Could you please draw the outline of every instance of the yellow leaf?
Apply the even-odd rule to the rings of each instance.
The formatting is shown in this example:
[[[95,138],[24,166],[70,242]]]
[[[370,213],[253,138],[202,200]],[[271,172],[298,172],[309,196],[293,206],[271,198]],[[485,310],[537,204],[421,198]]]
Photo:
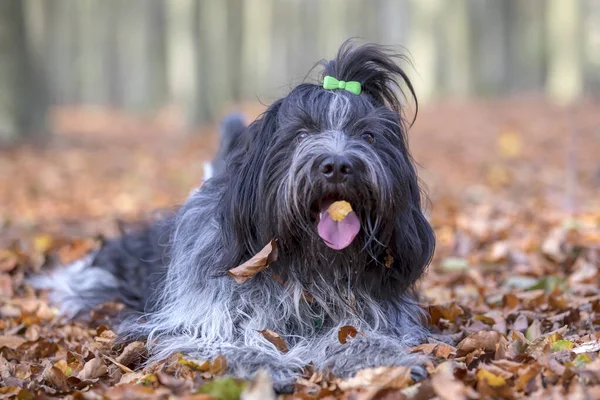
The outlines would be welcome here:
[[[498,151],[500,155],[510,158],[516,157],[520,155],[522,151],[522,141],[521,136],[517,133],[513,131],[505,131],[499,135],[498,139],[497,144]]]
[[[51,235],[45,234],[40,234],[36,236],[35,236],[33,240],[33,246],[36,253],[44,254],[45,253],[52,247],[53,243],[53,239]]]
[[[506,383],[505,379],[490,372],[484,369],[480,369],[477,373],[477,380],[480,381],[485,381],[486,384],[492,387],[499,387],[505,385],[506,385]]]
[[[346,217],[352,210],[351,204],[346,201],[336,201],[330,205],[327,211],[330,215],[334,221],[341,221],[346,218]]]
[[[572,363],[576,368],[580,368],[593,361],[592,360],[591,355],[583,353],[585,354],[578,354],[576,358],[574,359]]]
[[[559,340],[551,344],[551,349],[554,351],[569,350],[573,348],[575,346],[574,343],[567,340]]]
[[[210,368],[210,362],[206,360],[194,360],[186,359],[182,357],[179,357],[178,361],[178,364],[184,365],[189,367],[194,370],[201,371],[208,371]]]

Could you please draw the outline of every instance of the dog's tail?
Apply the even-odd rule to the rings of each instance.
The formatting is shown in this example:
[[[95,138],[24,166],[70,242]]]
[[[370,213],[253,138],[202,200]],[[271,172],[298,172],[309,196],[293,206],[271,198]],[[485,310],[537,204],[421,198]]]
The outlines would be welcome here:
[[[231,154],[234,149],[238,147],[247,125],[245,116],[239,113],[234,113],[227,116],[222,120],[220,130],[220,146],[215,158],[211,163],[206,163],[204,167],[204,181],[216,176],[223,174],[226,168],[229,155]]]
[[[49,273],[35,276],[27,280],[36,288],[49,290],[49,300],[58,307],[62,315],[72,318],[83,316],[97,305],[110,301],[117,301],[124,304],[126,313],[119,317],[127,316],[131,311],[137,313],[147,311],[151,305],[150,301],[161,287],[169,260],[170,246],[169,239],[173,226],[173,217],[159,221],[142,225],[123,233],[121,237],[107,240],[99,250],[69,265],[56,268]]]

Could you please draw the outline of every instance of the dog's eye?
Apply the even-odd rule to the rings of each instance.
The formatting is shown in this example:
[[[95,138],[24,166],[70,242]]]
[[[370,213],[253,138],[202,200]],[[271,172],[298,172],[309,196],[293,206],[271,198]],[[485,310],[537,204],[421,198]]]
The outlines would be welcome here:
[[[367,142],[368,144],[373,143],[374,139],[374,135],[373,134],[369,132],[366,132],[361,134],[361,138]]]
[[[296,135],[296,141],[299,143],[304,139],[309,136],[308,132],[304,131],[299,131]]]

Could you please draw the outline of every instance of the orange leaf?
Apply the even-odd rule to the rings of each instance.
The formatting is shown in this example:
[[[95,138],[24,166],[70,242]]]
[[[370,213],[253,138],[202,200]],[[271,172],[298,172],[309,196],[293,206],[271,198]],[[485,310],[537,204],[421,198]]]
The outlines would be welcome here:
[[[280,335],[275,332],[267,329],[265,330],[258,331],[262,336],[276,347],[279,351],[283,353],[287,353],[288,349],[287,345],[285,341]]]
[[[341,344],[346,344],[349,337],[354,338],[359,333],[355,327],[354,326],[346,325],[347,326],[342,326],[338,332],[338,339]]]

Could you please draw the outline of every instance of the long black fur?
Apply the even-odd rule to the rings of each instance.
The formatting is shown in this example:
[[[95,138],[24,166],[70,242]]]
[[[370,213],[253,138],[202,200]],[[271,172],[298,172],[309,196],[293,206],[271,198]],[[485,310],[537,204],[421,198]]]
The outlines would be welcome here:
[[[219,173],[191,195],[176,215],[146,229],[109,242],[92,260],[77,266],[76,273],[61,271],[37,281],[39,286],[54,289],[53,298],[67,310],[84,311],[109,298],[116,298],[143,317],[127,319],[120,324],[121,333],[129,337],[147,337],[151,353],[158,359],[178,350],[199,357],[227,356],[231,374],[248,378],[260,367],[267,368],[280,388],[290,384],[308,362],[346,377],[363,367],[383,365],[409,365],[417,367],[421,361],[403,350],[426,337],[420,308],[413,289],[431,259],[435,242],[433,232],[422,211],[422,197],[415,167],[408,148],[400,87],[404,84],[414,98],[414,90],[406,74],[396,63],[397,56],[381,46],[371,44],[359,45],[346,41],[333,60],[322,63],[323,73],[345,81],[359,81],[363,87],[360,96],[344,90],[324,90],[320,84],[304,83],[294,88],[287,96],[274,102],[261,116],[246,128],[235,123],[234,141],[221,149],[217,161]],[[362,229],[351,245],[341,251],[326,246],[316,231],[315,212],[324,201],[331,198],[348,200],[360,219]],[[278,260],[244,284],[236,284],[226,272],[253,256],[275,237],[279,250]],[[344,183],[330,183],[318,169],[325,158],[341,154],[352,166],[352,173]],[[265,329],[275,330],[287,341],[289,352],[282,354],[256,331]],[[342,325],[352,325],[364,333],[342,346],[337,339],[337,332]],[[93,294],[83,300],[78,286]]]

